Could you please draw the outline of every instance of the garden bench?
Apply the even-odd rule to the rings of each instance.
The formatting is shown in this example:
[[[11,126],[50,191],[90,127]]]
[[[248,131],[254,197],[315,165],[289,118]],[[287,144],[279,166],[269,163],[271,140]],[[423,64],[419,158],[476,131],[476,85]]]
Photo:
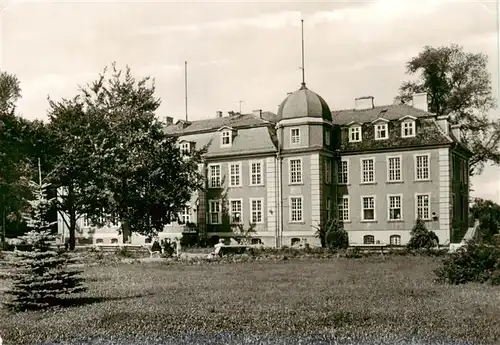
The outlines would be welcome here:
[[[148,251],[150,255],[150,258],[156,258],[154,257],[159,258],[161,255],[161,251],[153,251],[152,249],[152,245],[151,247],[149,246],[144,246]]]

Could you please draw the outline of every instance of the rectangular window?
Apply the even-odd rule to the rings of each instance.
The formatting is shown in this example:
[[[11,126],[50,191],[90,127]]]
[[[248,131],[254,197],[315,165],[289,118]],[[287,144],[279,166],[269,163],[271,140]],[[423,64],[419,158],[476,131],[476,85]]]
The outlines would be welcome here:
[[[348,196],[344,196],[338,200],[338,204],[339,218],[340,221],[349,221],[349,198]]]
[[[221,135],[221,146],[231,146],[232,132],[230,131],[223,131]]]
[[[362,220],[364,221],[368,221],[375,220],[375,197],[373,196],[365,196],[367,197],[362,197]]]
[[[423,155],[416,155],[415,158],[415,179],[418,180],[427,180],[430,178],[429,165],[429,156],[430,155],[427,154]]]
[[[416,197],[416,214],[417,218],[419,218],[423,220],[429,220],[430,218],[430,195],[428,194],[417,194]]]
[[[302,183],[302,160],[300,159],[291,159],[289,160],[290,178],[290,184],[298,184]]]
[[[401,195],[389,195],[388,198],[388,211],[389,215],[388,219],[391,220],[401,220],[402,218],[402,199]]]
[[[250,181],[250,185],[263,185],[263,172],[262,165],[263,165],[262,161],[252,161],[254,162],[250,162],[250,174],[251,176]]]
[[[188,154],[190,151],[190,143],[186,142],[185,142],[181,144],[181,153],[184,154]]]
[[[331,198],[328,197],[326,200],[325,211],[326,209],[326,220],[328,221],[331,217]]]
[[[231,201],[230,199],[230,215],[231,223],[233,224],[237,224],[242,223],[242,201],[241,199],[237,200],[232,199]]]
[[[219,188],[221,185],[221,166],[217,164],[218,165],[209,165],[209,187],[212,188]]]
[[[375,126],[375,139],[378,140],[387,139],[388,137],[388,125],[386,124],[380,124]]]
[[[181,222],[184,224],[191,222],[191,208],[189,205],[185,205],[187,206],[184,206],[179,216]]]
[[[388,157],[388,181],[391,182],[398,182],[402,180],[401,175],[402,172],[401,167],[401,157]]]
[[[330,130],[326,129],[325,132],[325,144],[326,146],[330,146],[331,140],[331,134]]]
[[[332,180],[332,164],[330,159],[328,158],[326,158],[325,163],[325,182],[326,184],[330,184]]]
[[[250,199],[251,209],[251,222],[255,224],[264,222],[263,221],[263,200],[261,199]]]
[[[229,185],[231,187],[237,187],[241,186],[241,162],[236,162],[238,163],[229,163],[229,176],[230,174]]]
[[[290,197],[290,218],[291,222],[302,222],[303,220],[303,208],[302,197]]]
[[[210,223],[213,224],[221,224],[221,201],[219,200],[210,200],[209,203]]]
[[[86,215],[84,215],[83,218],[83,226],[84,228],[91,227],[91,219]]]
[[[348,167],[348,162],[347,160],[343,160],[339,162],[338,182],[340,184],[348,184],[348,174],[349,176]]]
[[[299,144],[300,142],[300,129],[298,128],[292,128],[291,131],[291,144],[294,145]]]
[[[415,122],[413,121],[407,121],[402,123],[402,136],[403,138],[408,137],[414,137],[415,135]]]
[[[393,245],[397,245],[397,246],[401,245],[401,236],[397,235],[391,235],[390,238],[390,244]]]
[[[361,127],[359,126],[354,126],[349,128],[349,142],[360,142],[361,140]]]
[[[371,183],[375,182],[374,160],[373,158],[372,158],[368,158],[370,159],[361,159],[362,173],[362,183]]]

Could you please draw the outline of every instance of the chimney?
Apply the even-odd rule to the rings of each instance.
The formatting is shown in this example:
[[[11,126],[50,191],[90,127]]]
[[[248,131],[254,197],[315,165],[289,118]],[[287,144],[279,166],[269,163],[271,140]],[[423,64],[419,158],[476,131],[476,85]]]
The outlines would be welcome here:
[[[255,109],[257,110],[253,110],[253,115],[259,118],[262,118],[262,109]]]
[[[223,112],[221,111],[217,111],[216,114],[216,118],[222,118],[223,116]]]
[[[165,117],[165,122],[167,126],[169,126],[173,125],[173,117],[167,117],[169,116]]]
[[[461,125],[459,124],[454,124],[450,126],[451,128],[451,132],[454,137],[460,142],[462,141],[462,136]]]
[[[440,115],[442,116],[437,116],[437,122],[442,131],[447,135],[449,134],[450,128],[450,117],[447,115]]]
[[[374,108],[374,97],[372,96],[363,96],[365,97],[360,97],[355,99],[355,109],[358,110],[370,109]]]
[[[428,97],[427,93],[423,92],[425,93],[416,93],[412,95],[412,106],[415,108],[428,112]]]

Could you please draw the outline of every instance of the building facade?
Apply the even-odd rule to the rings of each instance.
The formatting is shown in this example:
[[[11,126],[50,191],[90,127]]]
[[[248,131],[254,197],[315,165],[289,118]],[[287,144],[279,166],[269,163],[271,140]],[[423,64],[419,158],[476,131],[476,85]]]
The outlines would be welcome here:
[[[236,232],[252,227],[254,241],[269,246],[290,246],[305,240],[312,245],[320,245],[315,231],[330,219],[340,219],[349,235],[350,244],[384,244],[403,245],[410,239],[410,232],[418,216],[424,220],[428,229],[435,231],[442,245],[460,241],[467,230],[468,222],[468,163],[471,153],[459,140],[460,134],[457,127],[450,125],[449,118],[436,116],[427,111],[427,98],[425,94],[414,95],[412,105],[402,104],[375,106],[373,96],[355,99],[355,109],[331,111],[326,101],[303,84],[300,89],[286,97],[275,114],[258,110],[250,114],[216,112],[214,118],[191,122],[167,120],[166,133],[177,137],[181,150],[185,153],[208,146],[204,163],[198,167],[206,175],[206,188],[195,193],[179,217],[180,221],[167,225],[159,237],[178,238],[186,231],[186,222],[194,223],[214,239],[229,237]],[[119,224],[105,228],[94,229],[81,218],[82,237],[92,237],[92,243],[119,243],[122,237],[118,235]],[[143,244],[149,239],[134,234],[131,239],[132,243]],[[59,225],[64,234],[64,222],[60,220]]]

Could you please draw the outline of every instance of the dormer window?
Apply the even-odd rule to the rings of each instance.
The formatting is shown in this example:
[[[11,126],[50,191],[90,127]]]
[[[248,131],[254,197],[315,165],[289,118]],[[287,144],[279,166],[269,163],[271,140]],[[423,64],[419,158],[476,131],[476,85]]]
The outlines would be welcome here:
[[[401,129],[402,131],[401,136],[404,138],[409,137],[413,137],[416,135],[415,126],[415,121],[413,120],[410,120],[402,122]]]
[[[362,137],[362,135],[361,126],[353,126],[349,128],[349,142],[360,142]]]
[[[188,154],[190,151],[190,143],[188,142],[183,142],[182,144],[181,142],[180,149],[182,154]]]
[[[388,137],[388,127],[387,123],[384,123],[380,124],[376,124],[375,127],[375,138],[376,140],[380,140],[387,139]]]
[[[224,147],[230,147],[232,143],[232,132],[229,130],[224,130],[221,134],[221,146]]]
[[[300,143],[300,129],[298,128],[292,128],[291,131],[291,138],[290,136],[291,143],[292,145],[296,145]]]

